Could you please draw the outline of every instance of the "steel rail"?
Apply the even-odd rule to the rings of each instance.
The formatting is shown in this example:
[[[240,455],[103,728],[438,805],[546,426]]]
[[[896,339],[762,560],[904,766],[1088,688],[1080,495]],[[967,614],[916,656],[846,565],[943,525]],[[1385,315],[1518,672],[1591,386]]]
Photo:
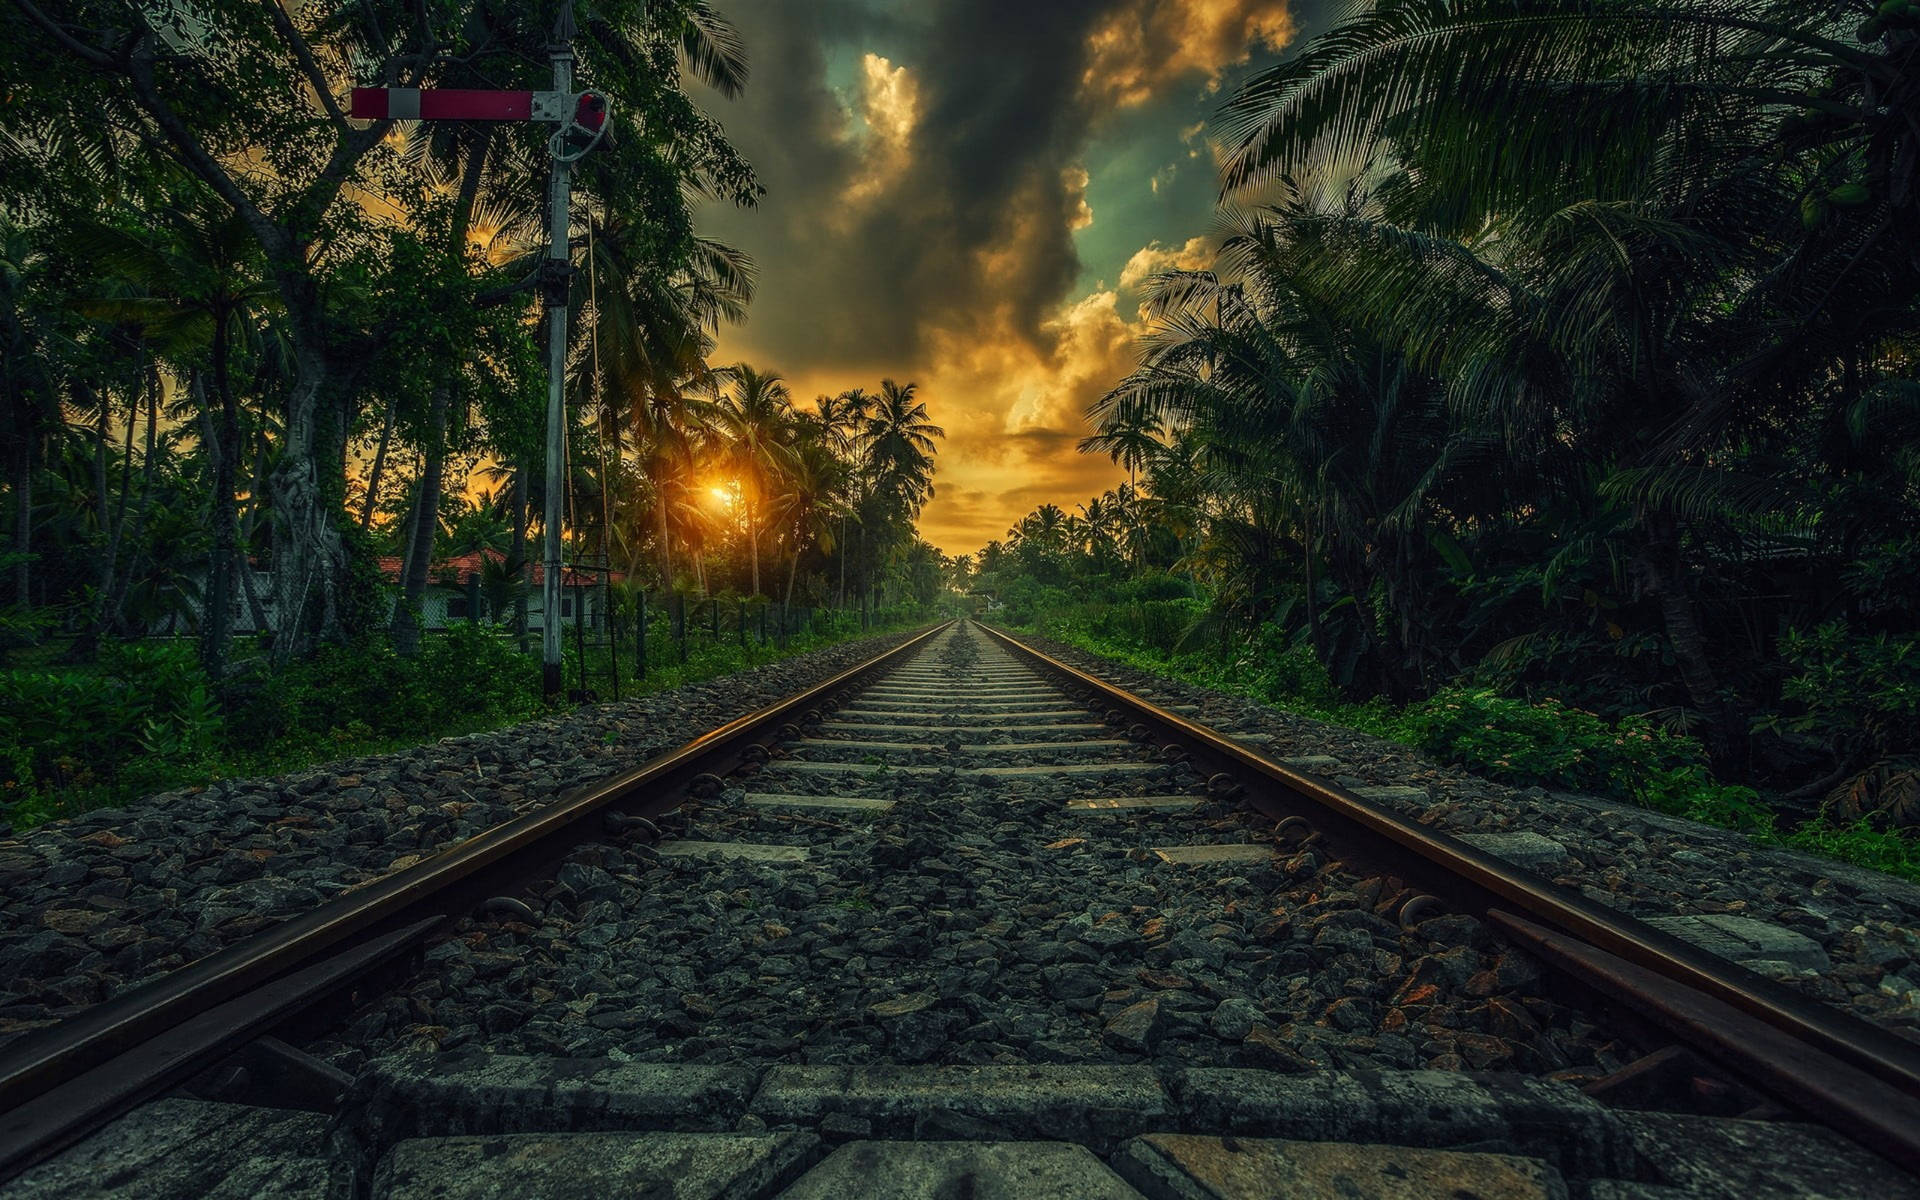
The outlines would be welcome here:
[[[840,694],[899,662],[949,625],[951,620],[921,631],[906,641],[799,693],[722,726],[631,769],[573,790],[554,803],[477,834],[410,868],[381,877],[301,915],[234,944],[0,1050],[0,1183],[164,1088],[185,1079],[265,1031],[257,1010],[271,1003],[283,1018],[299,1008],[268,986],[315,963],[435,916],[468,911],[482,900],[541,874],[582,840],[600,835],[608,812],[654,817],[679,805],[687,786],[703,775],[723,776],[797,715],[831,706]],[[144,1049],[191,1026],[198,1031],[192,1054],[154,1054]],[[216,1009],[228,1014],[230,1037],[207,1038],[202,1015]],[[111,1087],[69,1087],[84,1078],[115,1081]]]
[[[997,629],[981,625],[987,633],[1100,708],[1118,709],[1164,746],[1175,746],[1242,783],[1248,804],[1272,819],[1302,816],[1340,853],[1368,860],[1513,934],[1513,912],[1552,936],[1537,940],[1516,938],[1589,989],[1614,998],[1781,1102],[1853,1138],[1910,1171],[1920,1171],[1920,1047],[1845,1011],[1812,1001],[1778,983],[1366,799],[1328,780],[1287,767],[1264,754],[1046,654]],[[1714,1010],[1705,999],[1788,1035],[1797,1054],[1781,1054],[1779,1040],[1717,1038],[1702,1046],[1700,1014]],[[1581,944],[1606,957],[1573,952]]]

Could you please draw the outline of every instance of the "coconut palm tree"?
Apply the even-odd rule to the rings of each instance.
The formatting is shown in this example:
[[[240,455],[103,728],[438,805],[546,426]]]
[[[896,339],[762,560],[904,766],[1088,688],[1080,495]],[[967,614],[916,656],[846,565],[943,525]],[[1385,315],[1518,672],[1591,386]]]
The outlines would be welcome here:
[[[724,446],[722,460],[738,485],[751,571],[751,591],[762,596],[759,562],[761,522],[767,500],[778,492],[795,459],[790,437],[794,422],[790,391],[779,375],[761,372],[743,361],[714,372],[722,390],[713,413],[713,425]]]

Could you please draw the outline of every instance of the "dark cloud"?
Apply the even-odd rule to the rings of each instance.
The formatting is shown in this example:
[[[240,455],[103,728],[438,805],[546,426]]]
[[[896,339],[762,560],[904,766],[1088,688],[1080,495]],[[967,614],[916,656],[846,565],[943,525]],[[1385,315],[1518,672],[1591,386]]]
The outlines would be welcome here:
[[[721,352],[785,374],[803,396],[894,376],[920,380],[936,421],[948,426],[939,493],[921,525],[947,550],[970,549],[1046,498],[1068,507],[1115,480],[1111,464],[1076,454],[1082,408],[1131,366],[1133,328],[1092,280],[1117,281],[1131,256],[1154,241],[1173,246],[1205,228],[1213,200],[1180,132],[1212,114],[1225,73],[1293,28],[1282,0],[717,0],[748,40],[754,76],[739,101],[708,100],[768,190],[757,212],[708,207],[701,228],[750,252],[759,264],[760,289],[747,324],[723,333]],[[1165,162],[1182,162],[1181,195],[1194,211],[1155,214],[1173,227],[1147,229],[1088,208],[1088,167],[1122,159],[1102,133],[1156,144],[1136,185],[1141,197]],[[1083,270],[1078,247],[1096,259]]]
[[[1010,305],[1015,327],[1036,335],[1043,313],[1063,296],[1079,268],[1071,240],[1071,201],[1060,175],[1085,139],[1089,115],[1076,98],[1089,29],[1115,0],[941,0],[920,6],[914,22],[887,20],[859,6],[797,4],[787,0],[735,0],[723,8],[749,36],[755,77],[740,101],[714,105],[769,189],[763,208],[755,213],[709,212],[705,227],[755,253],[762,273],[762,294],[829,297],[827,304],[759,303],[739,340],[791,372],[818,365],[905,362],[922,353],[927,328],[968,329],[985,306]],[[919,109],[905,156],[883,190],[850,205],[848,187],[868,164],[859,138],[849,136],[849,108],[860,96],[837,96],[827,80],[829,43],[864,51],[869,43],[909,74]]]

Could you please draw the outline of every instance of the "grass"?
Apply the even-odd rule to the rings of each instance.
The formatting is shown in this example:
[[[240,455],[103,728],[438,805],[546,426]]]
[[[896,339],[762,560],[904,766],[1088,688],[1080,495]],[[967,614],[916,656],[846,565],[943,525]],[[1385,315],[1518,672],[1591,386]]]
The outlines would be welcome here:
[[[1209,652],[1172,654],[1096,633],[1074,623],[1040,620],[1022,629],[1147,672],[1266,703],[1286,711],[1402,744],[1437,760],[1513,786],[1545,786],[1587,792],[1742,833],[1758,845],[1790,849],[1920,882],[1920,837],[1869,818],[1839,826],[1814,817],[1782,829],[1780,817],[1755,790],[1715,780],[1697,743],[1630,717],[1616,724],[1559,702],[1514,700],[1485,691],[1453,690],[1401,709],[1377,699],[1362,703],[1340,701],[1305,655],[1265,653],[1244,645],[1224,656]]]
[[[0,674],[0,808],[15,831],[100,808],[125,806],[146,796],[236,778],[280,775],[336,760],[402,751],[441,739],[488,732],[565,709],[539,699],[539,661],[496,632],[466,628],[431,637],[419,659],[400,659],[382,644],[335,648],[278,674],[240,672],[222,696],[200,671],[190,645],[118,647],[95,664],[57,669],[42,647],[32,648]],[[863,631],[855,619],[792,637],[786,646],[756,641],[690,642],[685,663],[669,638],[654,639],[647,677],[633,679],[630,644],[623,663],[621,700],[634,699],[870,636],[911,628],[932,618],[927,611],[891,610]],[[601,699],[612,699],[610,650],[588,646],[590,682]],[[566,686],[578,687],[578,655],[569,647]]]

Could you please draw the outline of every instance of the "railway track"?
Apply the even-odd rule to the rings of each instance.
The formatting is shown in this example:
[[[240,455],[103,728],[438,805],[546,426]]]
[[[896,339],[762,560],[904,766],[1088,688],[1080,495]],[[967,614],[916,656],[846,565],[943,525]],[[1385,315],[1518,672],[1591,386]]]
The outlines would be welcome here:
[[[1278,759],[976,625],[945,626],[807,691],[9,1048],[0,1059],[0,1159],[21,1195],[612,1195],[674,1180],[678,1195],[920,1195],[1251,1196],[1276,1194],[1693,1196],[1920,1195],[1920,1072],[1912,1045],[1532,876],[1489,851],[1410,825],[1373,797],[1326,783],[1332,762]]]

